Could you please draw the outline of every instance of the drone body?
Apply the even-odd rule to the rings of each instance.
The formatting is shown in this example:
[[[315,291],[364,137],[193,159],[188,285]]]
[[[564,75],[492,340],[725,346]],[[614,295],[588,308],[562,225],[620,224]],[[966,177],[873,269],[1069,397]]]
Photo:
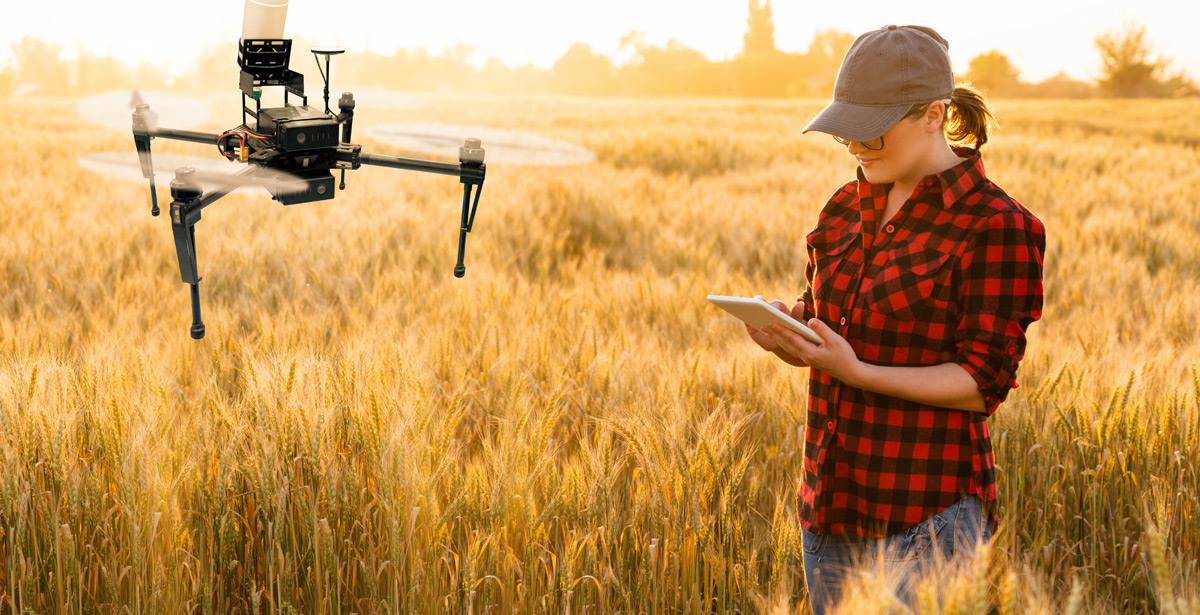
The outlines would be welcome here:
[[[238,56],[243,123],[222,133],[214,134],[157,127],[153,112],[144,104],[136,105],[132,117],[132,129],[142,174],[150,183],[153,216],[159,215],[150,140],[157,137],[214,145],[225,158],[247,164],[246,169],[233,176],[203,174],[188,166],[177,169],[171,187],[169,214],[182,280],[190,285],[193,320],[191,338],[203,339],[205,329],[200,314],[199,281],[196,258],[195,226],[203,209],[240,186],[264,186],[283,206],[335,198],[333,169],[340,171],[339,189],[345,190],[345,172],[365,164],[457,176],[464,186],[455,277],[464,277],[465,236],[471,229],[485,177],[484,151],[478,139],[466,138],[459,150],[459,164],[363,153],[360,145],[351,143],[355,101],[352,93],[346,91],[337,102],[339,113],[329,111],[329,58],[342,50],[313,50],[324,84],[324,110],[307,105],[303,75],[290,69],[291,40],[280,36],[287,3],[269,5],[253,0],[246,0],[246,18]],[[284,87],[283,107],[261,107],[262,87]],[[290,105],[289,94],[301,98],[302,105]],[[257,35],[265,22],[268,36]],[[326,64],[321,71],[321,56]]]

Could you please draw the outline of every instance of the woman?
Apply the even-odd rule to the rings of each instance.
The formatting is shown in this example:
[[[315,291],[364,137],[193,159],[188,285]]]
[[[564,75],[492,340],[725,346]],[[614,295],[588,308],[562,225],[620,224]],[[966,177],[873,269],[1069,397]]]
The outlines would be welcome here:
[[[798,496],[806,582],[815,613],[822,613],[838,596],[853,558],[881,552],[900,577],[899,598],[910,603],[921,568],[941,557],[970,554],[975,545],[987,541],[997,525],[994,462],[987,419],[1017,384],[1014,374],[1026,348],[1026,328],[1041,317],[1044,229],[1040,220],[986,177],[979,149],[987,142],[987,105],[975,89],[955,85],[946,41],[929,27],[891,25],[858,36],[843,59],[835,84],[834,99],[803,130],[829,133],[858,160],[857,177],[834,192],[807,236],[806,289],[790,312],[813,328],[824,341],[818,346],[780,325],[747,329],[754,341],[792,366],[811,368],[802,479]],[[973,141],[973,148],[947,144],[947,131],[953,142]]]

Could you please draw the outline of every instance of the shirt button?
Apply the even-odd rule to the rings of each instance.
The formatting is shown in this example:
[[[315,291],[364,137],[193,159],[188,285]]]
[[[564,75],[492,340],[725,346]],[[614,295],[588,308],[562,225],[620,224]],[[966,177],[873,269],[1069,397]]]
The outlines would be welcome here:
[[[833,420],[829,420],[826,425],[827,429],[829,430],[833,430],[835,424]]]
[[[1010,345],[1007,349],[1007,354],[1011,355],[1015,355],[1016,350],[1014,346]]]
[[[889,233],[893,233],[895,229],[894,225],[889,223],[886,227],[886,231]]]
[[[841,325],[845,325],[846,323],[846,319],[844,316],[840,318],[839,322]]]

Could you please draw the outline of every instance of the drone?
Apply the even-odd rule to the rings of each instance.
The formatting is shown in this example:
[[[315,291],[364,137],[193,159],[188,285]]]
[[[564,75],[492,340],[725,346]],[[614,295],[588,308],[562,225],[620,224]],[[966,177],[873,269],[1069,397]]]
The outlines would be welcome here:
[[[463,278],[466,236],[471,231],[485,177],[484,149],[479,138],[465,138],[459,148],[459,164],[362,152],[362,147],[351,142],[355,103],[352,92],[343,92],[337,103],[338,113],[330,112],[330,57],[344,53],[343,49],[312,49],[324,85],[324,109],[308,105],[303,75],[290,69],[292,40],[281,36],[287,4],[269,5],[247,0],[243,35],[239,40],[238,60],[242,103],[242,123],[218,134],[158,127],[156,115],[145,102],[136,104],[132,113],[132,130],[142,176],[149,181],[152,216],[160,215],[150,144],[155,137],[216,146],[219,153],[228,160],[246,164],[246,168],[233,176],[204,172],[190,166],[178,167],[170,184],[171,203],[168,210],[182,281],[190,285],[192,318],[190,337],[199,341],[206,334],[201,314],[195,231],[204,209],[241,186],[262,186],[283,206],[335,199],[333,170],[341,172],[337,190],[345,190],[345,172],[369,165],[457,176],[464,187],[454,277]],[[265,87],[283,87],[283,107],[262,107],[262,92]],[[291,104],[290,95],[300,98],[301,105]]]

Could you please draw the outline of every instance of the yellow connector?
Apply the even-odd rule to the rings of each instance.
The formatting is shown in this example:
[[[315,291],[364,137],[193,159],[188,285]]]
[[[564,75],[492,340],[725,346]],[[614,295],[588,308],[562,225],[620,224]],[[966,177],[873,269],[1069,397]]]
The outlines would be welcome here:
[[[248,159],[248,149],[244,144],[239,147],[239,160],[242,162],[246,162]]]

